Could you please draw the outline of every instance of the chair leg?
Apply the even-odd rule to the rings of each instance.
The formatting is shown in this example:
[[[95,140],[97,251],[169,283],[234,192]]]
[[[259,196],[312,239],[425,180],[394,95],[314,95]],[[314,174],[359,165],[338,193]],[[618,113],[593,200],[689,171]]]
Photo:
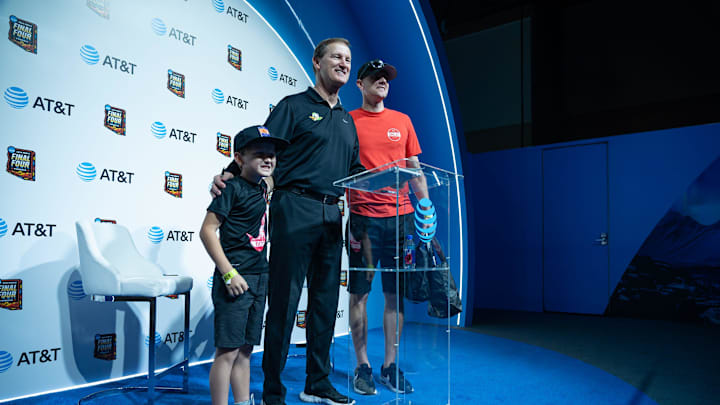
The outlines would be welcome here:
[[[184,358],[185,364],[183,367],[183,391],[188,393],[189,389],[189,362],[190,340],[190,333],[189,329],[190,319],[190,291],[184,293],[185,297],[185,301],[184,332]]]
[[[155,345],[156,323],[156,298],[152,297],[150,301],[150,320],[149,341],[148,370],[148,403],[152,404],[153,402],[155,390]]]

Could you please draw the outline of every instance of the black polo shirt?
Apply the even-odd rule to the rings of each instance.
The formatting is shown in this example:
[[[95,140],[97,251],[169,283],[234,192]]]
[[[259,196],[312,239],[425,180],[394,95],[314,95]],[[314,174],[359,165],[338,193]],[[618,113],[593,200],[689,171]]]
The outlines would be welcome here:
[[[263,180],[258,184],[253,184],[241,176],[237,176],[226,182],[226,187],[221,195],[213,199],[207,210],[213,212],[222,220],[220,228],[220,242],[226,256],[235,269],[241,274],[251,274],[268,272],[268,267],[266,247],[267,235],[266,206],[266,191]]]
[[[293,187],[307,189],[323,194],[338,196],[345,192],[342,188],[331,186],[334,181],[365,170],[359,159],[359,146],[356,129],[352,118],[339,102],[333,108],[310,86],[306,91],[283,98],[272,111],[264,124],[272,135],[288,140],[291,144],[278,155],[278,163],[273,175],[276,188]],[[237,168],[234,162],[227,168],[237,175]]]

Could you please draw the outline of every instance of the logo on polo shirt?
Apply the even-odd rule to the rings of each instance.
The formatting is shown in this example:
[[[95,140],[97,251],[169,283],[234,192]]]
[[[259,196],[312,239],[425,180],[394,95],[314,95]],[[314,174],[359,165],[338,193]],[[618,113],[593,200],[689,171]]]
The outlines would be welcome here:
[[[216,150],[223,155],[229,157],[231,156],[230,143],[231,137],[222,133],[218,132],[217,135],[217,139]]]
[[[249,239],[251,245],[256,251],[261,252],[265,246],[266,240],[265,224],[266,222],[266,214],[263,215],[257,237],[253,237],[250,233],[245,233]]]
[[[105,112],[104,125],[105,127],[119,135],[126,136],[126,111],[123,109],[115,107],[109,105],[105,105]]]
[[[316,122],[319,121],[323,119],[324,118],[317,113],[318,112],[313,112],[308,118]]]
[[[172,173],[166,170],[165,175],[165,184],[164,188],[165,192],[173,196],[178,198],[182,198],[182,174]]]
[[[240,49],[235,48],[228,44],[228,63],[236,69],[242,72],[242,53]]]
[[[8,35],[8,39],[13,43],[25,50],[32,53],[37,54],[37,25],[28,21],[20,19],[13,15],[9,16],[9,23],[10,27]]]
[[[169,69],[168,74],[167,88],[174,94],[182,98],[186,97],[185,96],[185,76],[182,74]]]
[[[0,282],[0,308],[4,308],[10,310],[22,310],[22,279],[2,279]]]
[[[390,128],[387,132],[387,136],[389,140],[396,142],[400,140],[401,138],[401,133],[398,129],[394,128]]]
[[[109,334],[96,334],[95,337],[94,354],[93,356],[98,359],[105,360],[116,360],[116,349],[117,339],[115,333],[111,333]]]
[[[7,158],[6,171],[11,174],[24,180],[35,181],[35,152],[31,150],[27,150],[16,148],[10,145],[7,150]]]

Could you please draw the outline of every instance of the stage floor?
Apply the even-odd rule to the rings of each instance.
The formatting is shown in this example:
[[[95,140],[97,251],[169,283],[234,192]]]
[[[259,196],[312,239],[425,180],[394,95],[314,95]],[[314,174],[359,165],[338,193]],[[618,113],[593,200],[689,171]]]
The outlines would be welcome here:
[[[505,338],[459,329],[452,329],[450,359],[451,369],[450,402],[456,404],[617,404],[649,405],[657,403],[635,387],[608,372],[577,359],[551,350]],[[418,324],[407,324],[404,330],[405,353],[411,353],[403,367],[406,377],[415,387],[415,392],[404,397],[413,404],[445,404],[447,389],[445,372],[448,359],[445,352],[428,352],[428,340],[441,342],[447,337],[445,328],[432,325]],[[209,404],[210,400],[207,380],[210,363],[191,367],[191,393],[183,395],[175,394],[160,394],[155,401],[159,404]],[[350,395],[360,404],[384,404],[396,395],[379,383],[379,369],[383,356],[382,329],[369,330],[369,354],[379,394],[372,396]],[[288,390],[286,404],[302,404],[298,397],[304,386],[305,367],[304,348],[293,347],[290,353],[298,356],[289,358],[283,377]],[[335,369],[330,378],[338,389],[345,392],[348,388],[347,370],[354,368],[354,357],[349,350],[349,337],[337,338],[334,349]],[[16,401],[19,404],[66,404],[75,402],[80,398],[105,386],[95,386]],[[251,391],[256,394],[258,405],[262,386],[261,353],[256,353],[252,359]],[[100,399],[91,403],[135,404],[142,403],[142,393]],[[106,386],[130,385],[138,384],[137,380],[127,380]],[[162,380],[169,384],[177,384],[180,380],[175,376],[169,376]],[[433,372],[433,364],[446,364],[438,368],[440,373]]]

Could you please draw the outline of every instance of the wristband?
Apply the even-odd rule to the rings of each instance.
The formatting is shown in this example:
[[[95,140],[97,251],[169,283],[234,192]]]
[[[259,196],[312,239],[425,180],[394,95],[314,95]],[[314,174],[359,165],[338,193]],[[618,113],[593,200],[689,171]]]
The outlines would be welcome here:
[[[223,279],[226,285],[228,285],[231,283],[231,279],[237,275],[238,275],[238,272],[233,268],[232,270],[228,272],[223,275]]]

